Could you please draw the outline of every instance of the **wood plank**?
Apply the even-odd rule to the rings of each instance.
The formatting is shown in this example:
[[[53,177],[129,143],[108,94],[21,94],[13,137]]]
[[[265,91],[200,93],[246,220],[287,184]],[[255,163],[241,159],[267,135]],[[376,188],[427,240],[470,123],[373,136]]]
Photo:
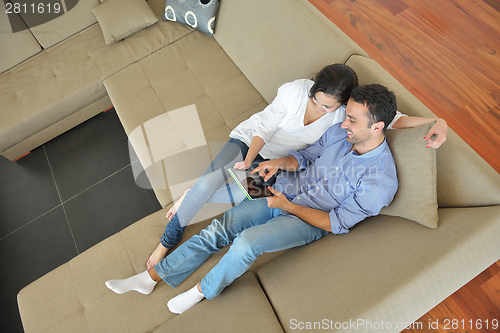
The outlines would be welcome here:
[[[484,0],[453,0],[456,5],[462,10],[466,11],[473,14],[485,24],[489,25],[493,29],[500,33],[500,23],[499,16],[500,12],[493,10],[491,6],[487,4]]]
[[[481,63],[482,58],[476,59],[459,47],[455,42],[443,35],[437,38],[439,33],[429,26],[410,9],[398,15],[406,23],[408,28],[412,31],[417,32],[419,36],[424,36],[425,42],[428,48],[421,51],[417,49],[408,50],[408,57],[426,59],[426,61],[434,62],[441,69],[434,73],[426,72],[421,74],[433,76],[443,76],[450,83],[447,83],[451,90],[461,95],[466,102],[474,108],[481,112],[486,112],[500,103],[500,97],[497,96],[500,89],[500,81],[498,77],[500,70],[494,71],[485,70],[485,64]]]
[[[487,282],[481,285],[481,288],[491,301],[497,308],[500,312],[500,273],[498,273],[487,281]]]
[[[482,44],[484,45],[474,51],[475,54],[484,60],[482,63],[483,63],[486,68],[500,68],[500,55],[497,51],[486,44]],[[489,63],[484,63],[484,61],[488,62]],[[496,70],[492,70],[493,73]]]
[[[402,0],[411,8],[424,18],[436,24],[443,34],[444,34],[463,48],[466,52],[472,52],[484,43],[491,45],[494,49],[500,49],[500,41],[495,36],[495,30],[487,26],[483,25],[475,19],[471,13],[466,13],[462,8],[458,8],[451,0],[432,1],[412,0]]]
[[[438,60],[443,59],[438,51],[423,38],[409,28],[399,19],[399,15],[395,17],[379,6],[374,7],[373,1],[365,0],[358,0],[355,5],[346,0],[337,0],[330,5],[336,9],[343,12],[343,18],[349,17],[351,21],[360,32],[375,45],[399,67],[403,69],[413,80],[419,79],[419,85],[423,87],[451,114],[469,104],[464,97],[464,92],[457,92],[455,80],[446,74],[454,69],[445,70],[452,65],[452,63]],[[434,38],[441,40],[446,37],[424,21],[416,20],[415,26],[424,25],[430,28],[426,30]]]
[[[408,89],[414,86],[415,82],[409,77],[407,73],[394,64],[391,59],[382,53],[353,26],[349,24],[349,20],[345,20],[343,16],[339,14],[336,10],[329,5],[323,0],[309,0],[309,2],[315,6],[319,10],[362,48],[370,57],[374,59],[392,75],[397,78],[400,83]]]
[[[396,15],[405,10],[409,8],[409,6],[399,0],[376,0],[377,2],[387,10],[394,15]]]
[[[485,0],[483,1],[492,7],[490,8],[492,8],[498,12],[500,12],[500,1],[496,0]]]
[[[500,133],[496,130],[490,126],[492,120],[494,120],[490,113],[486,113],[482,114],[471,109],[468,105],[461,110],[455,113],[455,117],[459,119],[463,122],[467,124],[474,124],[480,128],[481,132],[479,137],[483,145],[490,147],[500,147]]]

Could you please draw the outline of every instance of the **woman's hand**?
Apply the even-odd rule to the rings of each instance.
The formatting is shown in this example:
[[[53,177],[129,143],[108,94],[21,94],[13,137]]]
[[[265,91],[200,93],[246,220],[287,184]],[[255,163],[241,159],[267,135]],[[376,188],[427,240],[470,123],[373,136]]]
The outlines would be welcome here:
[[[249,168],[251,164],[251,162],[242,161],[244,162],[239,162],[235,163],[234,168],[236,169],[245,170],[249,169]]]
[[[431,128],[427,134],[424,138],[424,140],[426,140],[428,144],[425,148],[438,148],[446,141],[448,128],[446,121],[442,119],[438,119],[434,125]],[[436,136],[434,140],[430,138],[434,135]]]

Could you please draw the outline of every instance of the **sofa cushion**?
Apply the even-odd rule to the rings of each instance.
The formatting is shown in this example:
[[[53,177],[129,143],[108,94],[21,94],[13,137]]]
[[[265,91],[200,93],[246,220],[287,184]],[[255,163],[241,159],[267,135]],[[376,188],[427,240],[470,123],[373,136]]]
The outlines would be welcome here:
[[[144,218],[116,234],[106,239],[24,288],[17,296],[25,333],[36,332],[151,332],[164,322],[173,320],[171,324],[159,328],[159,332],[178,332],[183,330],[178,327],[186,325],[186,321],[208,324],[208,330],[216,332],[237,331],[246,332],[245,325],[251,331],[254,321],[259,320],[259,331],[264,331],[267,326],[270,332],[280,332],[280,327],[271,306],[252,272],[245,274],[214,300],[207,300],[180,316],[169,312],[166,304],[169,299],[193,286],[215,265],[226,252],[228,247],[213,255],[197,270],[175,289],[163,282],[158,284],[150,295],[143,295],[132,291],[119,296],[105,287],[104,281],[125,278],[145,270],[147,259],[156,246],[168,220],[165,217],[166,210],[161,210]],[[207,220],[200,223],[188,226],[183,235],[182,242],[197,233],[211,221]],[[252,269],[256,269],[283,253],[280,252],[261,256]],[[228,319],[224,328],[217,326],[224,318]],[[205,320],[193,319],[201,315]],[[239,330],[237,326],[243,324]]]
[[[25,124],[34,134],[62,119],[70,115],[74,111],[65,99],[58,84],[56,76],[50,62],[48,53],[44,50],[27,61],[16,67],[10,72],[13,88],[15,92],[15,100],[18,106],[19,112]]]
[[[7,72],[2,74],[0,80],[1,87],[0,100],[1,104],[9,107],[1,114],[0,136],[0,151],[3,152],[30,137],[48,128],[76,112],[105,97],[107,94],[101,81],[91,61],[81,36],[77,34],[64,42],[49,49],[41,52]]]
[[[437,183],[438,203],[439,207],[463,207],[500,205],[500,178],[497,172],[455,133],[449,128],[447,141],[437,150],[437,164],[438,174]],[[396,94],[398,101],[398,109],[402,112],[411,116],[430,117],[436,117],[433,113],[409,91],[374,60],[358,56],[352,56],[346,64],[355,70],[358,75],[360,84],[377,83],[385,85]]]
[[[0,152],[2,152],[34,134],[34,133],[24,122],[19,108],[17,94],[12,83],[12,72],[7,72],[0,75],[0,98],[2,109],[0,116]],[[14,157],[16,158],[21,155]]]
[[[186,0],[182,1],[176,0],[167,0],[165,4],[165,8],[163,16],[163,19],[181,23],[192,27],[210,36],[212,36],[214,32],[216,15],[219,4],[219,0]]]
[[[43,332],[54,325],[75,313],[84,310],[79,298],[74,284],[68,263],[66,263],[22,289],[17,296],[20,314],[23,322],[24,331],[27,333],[34,332]]]
[[[109,45],[117,41],[125,38],[140,30],[157,22],[158,20],[149,6],[144,0],[109,0],[92,8],[92,12],[96,17],[102,30],[106,44]]]
[[[1,9],[0,14],[0,73],[1,73],[18,64],[41,51],[41,47],[40,46],[20,16],[14,13],[7,15],[6,11]],[[24,27],[24,30],[13,32],[12,25]]]
[[[436,155],[436,149],[425,148],[427,143],[423,138],[427,133],[431,126],[427,125],[414,128],[387,131],[387,140],[396,163],[399,186],[393,201],[389,206],[382,209],[380,214],[402,217],[414,221],[431,228],[438,228],[438,221]]]
[[[161,325],[154,333],[181,332],[206,332],[229,333],[237,332],[240,333],[261,332],[272,333],[283,332],[280,323],[275,316],[274,311],[265,294],[262,290],[256,277],[251,273],[246,273],[235,281],[213,300],[204,300],[192,308]]]

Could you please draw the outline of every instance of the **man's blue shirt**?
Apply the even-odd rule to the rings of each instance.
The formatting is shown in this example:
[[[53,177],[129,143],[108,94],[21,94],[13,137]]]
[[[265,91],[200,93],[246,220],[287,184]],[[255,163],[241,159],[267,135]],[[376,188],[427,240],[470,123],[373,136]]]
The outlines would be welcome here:
[[[300,151],[293,151],[288,153],[298,161],[299,165],[297,172],[283,172],[277,177],[275,189],[286,195],[293,203],[312,208],[329,212],[332,234],[347,233],[350,228],[367,217],[379,214],[380,210],[391,203],[398,188],[398,183],[395,162],[386,140],[378,147],[362,155],[350,150],[353,145],[347,142],[346,131],[340,127],[340,123],[330,127],[317,142]],[[283,211],[282,214],[290,214]]]

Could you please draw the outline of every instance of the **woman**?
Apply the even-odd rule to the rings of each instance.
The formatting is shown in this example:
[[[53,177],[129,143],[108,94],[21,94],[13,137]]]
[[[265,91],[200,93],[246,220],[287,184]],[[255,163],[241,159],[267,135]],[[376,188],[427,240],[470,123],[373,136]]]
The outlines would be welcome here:
[[[191,189],[186,190],[183,195],[167,213],[167,218],[171,220],[168,224],[158,246],[147,262],[148,271],[165,257],[169,249],[178,243],[185,228],[196,214],[228,178],[225,170],[230,164],[239,169],[252,169],[265,160],[283,157],[293,150],[300,150],[317,141],[329,126],[345,120],[345,107],[350,97],[351,92],[358,84],[357,74],[349,67],[342,64],[335,64],[324,67],[313,80],[302,79],[287,83],[281,86],[275,99],[269,106],[240,124],[230,134],[230,139],[216,157],[210,166]],[[436,123],[425,138],[428,142],[428,147],[438,148],[446,139],[447,124],[444,120],[432,118],[404,117],[399,111],[388,128],[403,128],[419,126],[435,121]],[[437,134],[436,140],[431,140],[432,134]]]

